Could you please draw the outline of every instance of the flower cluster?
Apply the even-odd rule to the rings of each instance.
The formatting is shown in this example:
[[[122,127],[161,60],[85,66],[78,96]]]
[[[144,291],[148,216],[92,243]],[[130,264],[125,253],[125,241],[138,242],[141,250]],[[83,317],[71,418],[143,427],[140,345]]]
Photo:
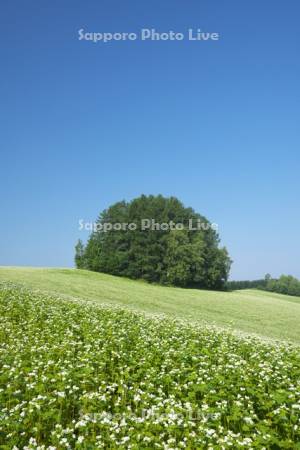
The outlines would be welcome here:
[[[248,449],[295,448],[300,439],[300,358],[298,349],[287,344],[267,343],[252,337],[239,337],[230,332],[211,327],[195,326],[158,316],[148,317],[116,307],[60,299],[3,284],[0,288],[0,449],[19,449],[142,449]]]

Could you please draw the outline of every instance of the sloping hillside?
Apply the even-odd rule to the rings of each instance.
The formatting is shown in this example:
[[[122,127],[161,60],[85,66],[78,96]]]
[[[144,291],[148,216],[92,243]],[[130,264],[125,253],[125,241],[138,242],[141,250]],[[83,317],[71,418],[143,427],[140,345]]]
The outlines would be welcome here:
[[[192,321],[203,321],[223,327],[229,327],[235,330],[247,333],[254,333],[268,338],[289,340],[300,343],[300,298],[286,296],[255,290],[248,290],[229,292],[204,291],[192,289],[184,289],[152,285],[139,281],[135,281],[87,271],[71,269],[56,269],[1,267],[0,272],[0,281],[10,281],[16,283],[23,283],[28,287],[58,294],[64,297],[74,297],[86,300],[125,306],[131,309],[148,313],[162,313],[179,318],[185,318]]]

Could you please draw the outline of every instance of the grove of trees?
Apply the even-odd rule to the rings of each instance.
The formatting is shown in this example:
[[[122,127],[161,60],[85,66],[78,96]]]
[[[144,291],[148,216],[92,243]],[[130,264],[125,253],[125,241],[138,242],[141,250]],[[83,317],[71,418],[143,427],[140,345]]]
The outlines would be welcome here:
[[[227,281],[226,286],[227,290],[235,290],[250,289],[255,288],[259,289],[263,289],[266,287],[267,283],[265,279],[260,279],[256,280],[251,280],[231,281]]]
[[[156,196],[147,196],[143,195],[129,202],[123,201],[116,203],[101,213],[97,221],[97,230],[92,232],[85,247],[80,240],[76,246],[75,262],[77,267],[110,274],[164,284],[214,289],[223,289],[226,283],[231,265],[231,261],[226,248],[219,246],[219,237],[217,232],[206,218],[197,213],[191,208],[187,208],[175,197],[166,198],[160,195]],[[154,219],[156,223],[180,223],[184,225],[183,229],[149,229],[143,230],[140,223],[146,219]],[[136,230],[125,229],[104,231],[105,224],[119,224],[122,223],[136,223]],[[191,229],[188,224],[191,219],[195,222],[199,221],[206,226],[199,229]]]
[[[296,278],[290,275],[281,275],[279,279],[273,279],[270,277],[267,281],[265,288],[268,291],[295,296],[300,296],[300,281]]]
[[[233,281],[228,281],[226,284],[226,290],[235,290],[255,288],[277,293],[289,295],[294,296],[300,296],[300,280],[290,275],[282,275],[277,279],[271,277],[271,275],[267,274],[264,279],[253,280]]]

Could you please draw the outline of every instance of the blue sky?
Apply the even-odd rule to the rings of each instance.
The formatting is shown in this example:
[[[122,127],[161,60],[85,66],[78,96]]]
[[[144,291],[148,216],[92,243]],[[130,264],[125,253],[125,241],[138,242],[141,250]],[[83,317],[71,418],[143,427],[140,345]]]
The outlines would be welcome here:
[[[90,0],[12,1],[1,6],[1,137],[1,178],[0,265],[72,266],[76,239],[87,239],[87,233],[78,231],[78,219],[94,220],[100,211],[115,201],[134,198],[142,193],[174,195],[218,225],[222,243],[227,246],[233,260],[232,279],[260,278],[269,271],[274,277],[286,272],[300,277],[299,201],[300,141],[299,135],[300,99],[300,34],[299,25],[300,5],[297,0],[284,2],[264,1],[168,0],[138,1]],[[80,28],[96,32],[138,32],[143,28],[154,28],[162,32],[172,30],[185,33],[189,27],[221,34],[218,42],[123,41],[104,44],[77,40]]]

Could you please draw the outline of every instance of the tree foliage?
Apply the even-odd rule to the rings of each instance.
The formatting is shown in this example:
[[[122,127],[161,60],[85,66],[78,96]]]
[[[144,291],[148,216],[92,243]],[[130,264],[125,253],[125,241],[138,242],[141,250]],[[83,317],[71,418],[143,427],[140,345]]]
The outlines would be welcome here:
[[[294,296],[300,296],[300,281],[296,278],[290,275],[281,275],[279,279],[271,279],[273,278],[268,279],[265,289],[272,292]]]
[[[80,269],[85,267],[85,249],[83,244],[81,240],[79,239],[75,247],[75,261],[76,267]]]
[[[270,274],[266,274],[265,278],[257,280],[229,281],[226,284],[226,290],[233,290],[248,289],[255,288],[277,293],[289,295],[294,296],[300,296],[300,281],[296,278],[290,275],[281,275],[278,279],[272,278]]]
[[[83,266],[87,269],[135,279],[144,279],[151,282],[181,286],[191,286],[215,289],[222,289],[227,281],[231,263],[227,250],[219,247],[219,237],[206,218],[197,213],[191,208],[187,208],[175,197],[165,198],[161,196],[143,196],[128,202],[122,201],[115,204],[102,212],[97,220],[98,230],[92,233],[82,253],[81,248],[77,249],[75,259],[78,268]],[[176,229],[158,230],[149,229],[143,230],[141,224],[144,219],[153,219],[157,223],[184,223],[184,229],[180,230]],[[136,224],[136,230],[127,229],[103,231],[104,224],[118,224],[117,223]],[[194,223],[199,219],[204,226],[200,229],[189,229],[189,219]]]
[[[250,289],[254,289],[254,288],[258,289],[262,289],[266,288],[267,283],[266,279],[260,279],[256,280],[246,280],[232,281],[228,281],[226,284],[226,288],[229,290],[235,290]]]

